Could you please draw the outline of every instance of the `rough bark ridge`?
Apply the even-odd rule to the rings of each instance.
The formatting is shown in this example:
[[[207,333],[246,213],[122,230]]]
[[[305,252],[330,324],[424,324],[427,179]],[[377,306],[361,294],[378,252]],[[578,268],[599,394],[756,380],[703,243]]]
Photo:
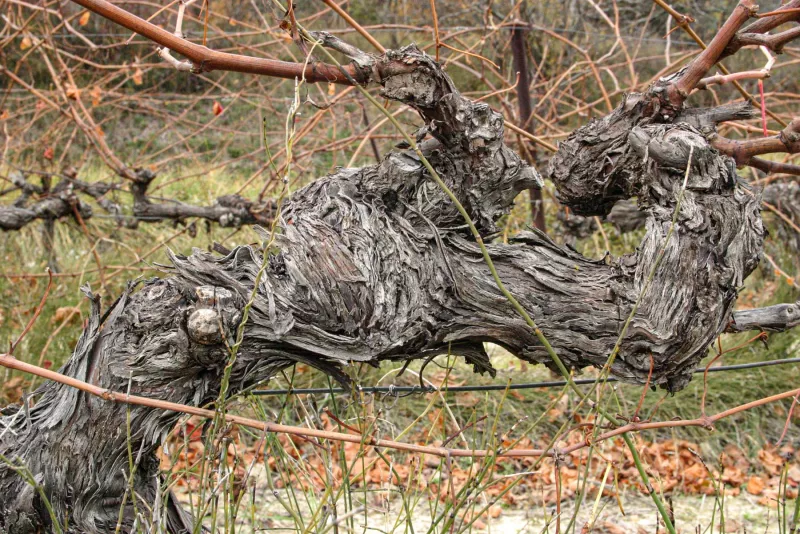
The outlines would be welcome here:
[[[339,170],[298,191],[283,209],[277,245],[264,257],[258,249],[241,246],[223,258],[198,251],[189,256],[174,255],[170,276],[131,287],[102,318],[97,306],[64,372],[104,387],[198,406],[215,400],[229,355],[223,340],[231,338],[262,262],[268,262],[245,328],[244,343],[232,367],[231,395],[263,380],[295,362],[304,362],[343,379],[341,365],[425,357],[451,348],[483,371],[493,371],[482,342],[499,343],[522,359],[551,364],[538,340],[496,288],[478,248],[453,205],[430,179],[414,151],[397,149],[376,166]],[[728,324],[737,289],[757,264],[763,237],[758,201],[741,191],[730,159],[719,155],[694,126],[660,121],[659,93],[629,94],[613,113],[574,132],[555,156],[549,172],[566,204],[580,214],[606,214],[617,200],[635,196],[648,215],[646,236],[635,255],[595,262],[555,245],[542,233],[523,233],[510,245],[488,245],[501,277],[532,315],[563,360],[573,368],[604,365],[662,247],[664,258],[623,342],[611,372],[626,381],[645,381],[653,358],[652,382],[675,392],[684,387],[711,342]],[[24,463],[48,497],[59,521],[69,517],[69,532],[100,533],[115,528],[128,473],[126,408],[49,382],[40,389],[32,409],[10,408],[0,422],[0,453]],[[414,106],[424,120],[422,150],[468,210],[483,235],[488,239],[520,190],[541,185],[539,175],[503,143],[503,118],[486,105],[465,99],[435,62],[412,46],[375,59],[373,69],[386,97]],[[133,449],[139,463],[134,479],[137,494],[151,505],[166,499],[157,495],[159,479],[154,452],[178,416],[138,406],[130,408]],[[19,534],[49,528],[49,517],[38,494],[6,466],[0,466],[0,532]],[[691,170],[672,239],[665,245],[692,146]],[[169,532],[185,532],[185,519],[175,507],[169,507]],[[123,532],[131,529],[135,510],[125,506]]]

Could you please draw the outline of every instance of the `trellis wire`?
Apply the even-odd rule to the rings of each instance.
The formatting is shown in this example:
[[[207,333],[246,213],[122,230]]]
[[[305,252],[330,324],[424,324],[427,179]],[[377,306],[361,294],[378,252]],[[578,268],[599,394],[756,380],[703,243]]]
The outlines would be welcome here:
[[[391,395],[402,394],[423,394],[439,392],[444,393],[477,392],[535,389],[543,389],[566,386],[567,381],[543,381],[530,383],[520,383],[508,385],[486,385],[458,386],[437,388],[432,386],[369,386],[365,387],[355,386],[357,391],[364,393],[383,393]],[[351,391],[341,388],[292,388],[286,389],[252,390],[251,394],[259,396],[350,393]],[[796,363],[800,363],[800,358],[789,358],[707,368],[709,373],[728,371],[735,371]],[[574,379],[575,384],[582,385],[587,385],[595,383],[595,378]],[[696,368],[694,374],[706,373],[706,368]],[[613,377],[608,377],[606,382],[618,382],[619,380]]]

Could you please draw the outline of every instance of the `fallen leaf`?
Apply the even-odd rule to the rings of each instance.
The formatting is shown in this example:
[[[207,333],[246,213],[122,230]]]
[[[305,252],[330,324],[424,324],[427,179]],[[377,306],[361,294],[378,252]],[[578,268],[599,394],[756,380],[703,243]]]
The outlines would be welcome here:
[[[600,528],[600,532],[608,534],[626,534],[626,531],[622,528],[615,524],[610,522],[604,522]]]
[[[741,485],[744,481],[746,475],[741,470],[735,467],[724,467],[722,475],[722,479],[725,483],[730,484],[737,486]]]
[[[52,147],[47,147],[45,150],[43,155],[45,159],[50,160],[54,159],[54,148]]]
[[[212,110],[214,115],[218,116],[223,113],[224,109],[222,105],[217,101],[213,102]]]
[[[66,320],[75,318],[76,317],[80,317],[80,309],[75,306],[71,307],[61,307],[56,309],[53,319],[53,322],[60,323]]]
[[[29,384],[23,377],[19,376],[12,378],[0,386],[0,399],[5,399],[4,404],[14,404],[20,401],[22,398],[24,390]]]
[[[758,458],[761,464],[768,473],[772,475],[777,475],[783,467],[784,461],[773,449],[765,449],[760,450],[758,453]]]
[[[90,18],[91,12],[89,11],[85,11],[80,17],[78,22],[80,26],[86,26]]]
[[[751,476],[748,480],[745,490],[752,495],[759,495],[765,490],[766,484],[762,478],[755,476]]]
[[[31,47],[32,45],[32,41],[29,36],[24,36],[20,43],[20,50],[25,50]]]
[[[796,465],[792,465],[789,469],[787,473],[788,480],[795,485],[800,485],[800,468]]]
[[[132,80],[135,85],[141,85],[143,82],[143,71],[139,68],[137,67],[132,76]]]
[[[741,530],[742,524],[735,520],[726,520],[724,526],[724,530],[722,527],[723,525],[720,525],[720,531],[726,533],[726,534],[731,533],[735,533]]]

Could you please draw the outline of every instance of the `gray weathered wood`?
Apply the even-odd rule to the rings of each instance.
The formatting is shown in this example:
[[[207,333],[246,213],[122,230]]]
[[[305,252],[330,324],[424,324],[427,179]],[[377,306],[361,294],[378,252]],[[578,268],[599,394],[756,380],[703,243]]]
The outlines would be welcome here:
[[[453,348],[482,372],[494,372],[482,344],[496,342],[524,360],[552,365],[545,350],[496,287],[476,245],[455,208],[429,177],[413,150],[395,150],[378,165],[337,170],[297,192],[283,208],[277,245],[265,256],[256,247],[239,247],[223,257],[202,252],[173,256],[169,276],[133,286],[102,316],[96,302],[84,334],[62,372],[107,388],[198,406],[216,400],[228,353],[221,338],[231,339],[262,262],[268,262],[245,328],[244,342],[232,367],[230,395],[254,385],[299,361],[343,379],[342,365],[426,357]],[[729,324],[738,289],[758,263],[764,233],[757,199],[742,190],[730,159],[718,154],[699,131],[687,124],[659,123],[658,93],[628,94],[614,112],[583,127],[562,143],[548,170],[563,202],[582,215],[607,214],[618,200],[635,197],[647,215],[645,239],[633,255],[594,261],[557,245],[541,232],[523,232],[511,244],[488,244],[502,280],[535,319],[565,363],[574,368],[604,365],[662,250],[661,264],[640,303],[611,372],[626,381],[644,382],[653,360],[652,383],[676,392],[685,386],[709,345]],[[69,516],[71,532],[99,533],[114,530],[126,484],[128,440],[140,461],[134,480],[137,494],[152,504],[160,480],[154,453],[179,416],[143,407],[130,407],[132,436],[125,435],[127,408],[49,382],[40,388],[29,418],[22,409],[9,409],[0,421],[0,453],[25,463],[49,498],[59,519]],[[423,151],[467,209],[487,241],[519,191],[542,184],[538,174],[504,143],[502,115],[459,94],[445,73],[428,57],[410,46],[379,60],[404,67],[378,69],[385,97],[414,106],[426,123]],[[8,468],[0,465],[0,532],[19,534],[47,530],[49,521],[36,492]],[[691,148],[691,170],[672,238],[666,243]],[[181,513],[173,506],[169,531],[183,532]],[[135,514],[128,500],[122,530],[128,532]]]

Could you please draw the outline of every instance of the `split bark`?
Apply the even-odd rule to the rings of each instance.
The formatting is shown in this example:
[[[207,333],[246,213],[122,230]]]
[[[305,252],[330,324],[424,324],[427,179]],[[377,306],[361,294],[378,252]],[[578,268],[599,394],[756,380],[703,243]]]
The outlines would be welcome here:
[[[245,326],[243,343],[231,369],[231,396],[301,361],[345,381],[343,365],[420,358],[453,350],[481,372],[493,372],[483,342],[497,343],[525,360],[551,365],[546,350],[499,292],[458,212],[429,177],[414,151],[395,150],[378,165],[338,170],[297,192],[282,210],[277,246],[266,252],[245,245],[222,257],[198,251],[189,256],[173,254],[169,276],[132,285],[104,315],[95,299],[91,319],[63,373],[111,389],[198,406],[217,399],[230,342],[263,262],[267,264]],[[647,233],[635,255],[593,261],[558,246],[540,232],[523,232],[510,244],[488,244],[501,278],[535,319],[565,363],[574,368],[604,365],[634,304],[640,302],[611,371],[624,381],[645,382],[652,368],[651,382],[674,392],[684,387],[711,342],[729,325],[737,290],[758,263],[764,234],[758,200],[741,189],[732,160],[718,153],[696,127],[661,118],[664,90],[658,85],[645,93],[628,95],[614,112],[579,129],[561,145],[548,170],[563,202],[580,215],[606,215],[618,200],[635,197],[647,215]],[[152,506],[160,489],[156,450],[179,416],[140,406],[128,408],[49,382],[37,390],[35,406],[8,408],[0,420],[0,453],[25,465],[60,521],[68,517],[70,532],[99,533],[115,529],[130,476],[127,453],[130,442],[138,465],[132,481],[137,496]],[[487,242],[521,190],[541,186],[541,177],[504,143],[502,116],[486,105],[461,96],[438,64],[412,46],[371,59],[371,65],[350,67],[382,84],[384,97],[413,106],[424,120],[422,151],[465,206]],[[39,493],[7,465],[0,465],[0,532],[19,534],[51,529],[50,516]],[[187,518],[173,504],[168,511],[168,532],[187,532]],[[129,499],[123,509],[122,532],[130,531],[136,514]],[[670,240],[673,215],[683,197]],[[647,291],[649,273],[660,262]],[[687,183],[683,176],[692,152]]]

